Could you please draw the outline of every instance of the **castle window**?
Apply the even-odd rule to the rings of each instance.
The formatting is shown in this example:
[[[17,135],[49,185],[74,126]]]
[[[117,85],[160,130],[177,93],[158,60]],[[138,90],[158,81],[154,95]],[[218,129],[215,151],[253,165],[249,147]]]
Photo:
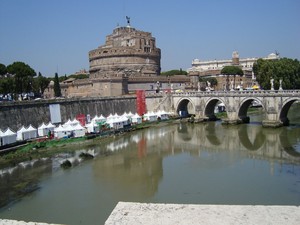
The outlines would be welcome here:
[[[108,53],[108,51],[103,51],[103,53]]]
[[[144,47],[144,52],[150,52],[151,50],[151,48],[149,47]]]

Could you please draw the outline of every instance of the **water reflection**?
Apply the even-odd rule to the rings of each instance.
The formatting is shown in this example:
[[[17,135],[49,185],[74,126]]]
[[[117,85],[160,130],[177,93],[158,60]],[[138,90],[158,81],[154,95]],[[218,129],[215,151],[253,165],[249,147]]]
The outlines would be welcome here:
[[[5,168],[0,170],[0,207],[2,207],[9,203],[21,198],[26,195],[35,191],[39,189],[39,181],[41,177],[52,172],[52,165],[51,160],[47,159],[42,159],[40,160],[35,160],[21,163],[14,167]]]
[[[291,130],[285,128],[279,129],[265,129],[258,125],[224,126],[219,123],[195,124],[179,123],[174,125],[157,128],[152,128],[124,137],[118,138],[106,146],[111,151],[113,145],[115,153],[105,158],[99,158],[93,163],[94,179],[100,181],[101,185],[105,185],[109,193],[122,201],[147,201],[157,193],[160,183],[163,179],[164,175],[164,160],[170,155],[182,154],[184,152],[196,157],[204,157],[215,155],[209,160],[201,161],[200,168],[220,168],[235,163],[243,158],[270,161],[270,173],[274,174],[274,163],[291,163],[300,164],[300,156],[297,151],[299,143],[300,128]],[[216,154],[222,154],[223,160],[217,162]]]
[[[39,190],[36,195],[10,206],[13,210],[9,211],[2,208],[0,212],[0,217],[32,220],[36,220],[36,213],[26,209],[28,204],[32,210],[43,204],[47,209],[47,216],[44,209],[39,210],[39,220],[69,224],[81,224],[82,209],[87,209],[90,221],[86,220],[84,224],[95,224],[96,219],[103,223],[117,202],[122,201],[217,204],[299,204],[300,144],[300,126],[294,125],[277,129],[267,129],[257,124],[245,124],[237,126],[224,126],[220,123],[214,122],[199,124],[178,123],[132,132],[122,136],[117,136],[110,142],[97,142],[84,149],[57,155],[51,159],[47,159],[23,163],[15,167],[0,170],[0,201],[2,206],[29,193],[25,192],[22,196],[17,194],[25,190]],[[67,171],[62,171],[59,165],[65,158],[80,165]],[[92,152],[95,158],[83,164],[79,157],[80,151]],[[56,199],[60,200],[59,204],[46,202],[52,200],[54,192]],[[73,217],[64,218],[64,214],[69,216],[71,212]],[[66,194],[65,189],[71,190]],[[77,200],[80,204],[76,205]]]

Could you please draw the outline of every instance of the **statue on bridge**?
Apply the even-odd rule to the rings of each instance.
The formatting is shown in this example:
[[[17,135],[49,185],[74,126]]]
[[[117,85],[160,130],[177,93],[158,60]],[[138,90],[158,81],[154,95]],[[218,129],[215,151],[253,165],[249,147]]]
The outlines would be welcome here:
[[[207,81],[207,89],[206,87],[207,91],[211,91],[211,85],[210,81]]]
[[[282,79],[280,79],[279,82],[280,86],[279,87],[279,91],[282,91],[283,90],[282,85]]]
[[[270,81],[271,85],[271,89],[273,92],[274,88],[274,79],[272,77]]]

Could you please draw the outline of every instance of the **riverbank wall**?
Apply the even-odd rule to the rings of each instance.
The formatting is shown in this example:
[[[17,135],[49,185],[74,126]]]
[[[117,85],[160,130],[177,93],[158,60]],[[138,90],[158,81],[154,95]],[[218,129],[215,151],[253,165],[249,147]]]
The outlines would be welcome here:
[[[44,122],[47,123],[51,121],[50,109],[49,105],[60,105],[61,122],[65,122],[69,119],[74,119],[79,114],[90,115],[90,119],[96,115],[100,116],[101,114],[105,116],[116,113],[120,114],[131,111],[132,113],[136,113],[136,96],[122,96],[120,97],[90,98],[72,99],[66,99],[46,100],[21,102],[1,103],[0,108],[0,129],[4,130],[8,127],[16,131],[22,127],[32,125],[36,128]]]

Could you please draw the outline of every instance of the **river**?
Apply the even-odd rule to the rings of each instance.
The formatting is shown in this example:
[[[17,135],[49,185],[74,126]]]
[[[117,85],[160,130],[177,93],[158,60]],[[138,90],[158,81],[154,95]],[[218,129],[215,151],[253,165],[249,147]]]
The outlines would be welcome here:
[[[300,205],[300,105],[292,107],[289,113],[291,126],[274,129],[264,128],[260,124],[261,114],[250,115],[251,123],[234,126],[225,126],[218,122],[212,122],[200,124],[191,124],[178,122],[174,124],[165,124],[115,137],[111,142],[107,143],[98,142],[87,147],[78,146],[78,150],[64,153],[51,158],[22,163],[14,167],[1,169],[0,174],[0,218],[74,225],[81,224],[90,225],[103,224],[119,201],[166,203],[206,204],[279,205]],[[93,159],[82,161],[78,155],[83,151],[91,151],[97,156]],[[58,165],[67,158],[74,162],[72,168],[64,170]]]

